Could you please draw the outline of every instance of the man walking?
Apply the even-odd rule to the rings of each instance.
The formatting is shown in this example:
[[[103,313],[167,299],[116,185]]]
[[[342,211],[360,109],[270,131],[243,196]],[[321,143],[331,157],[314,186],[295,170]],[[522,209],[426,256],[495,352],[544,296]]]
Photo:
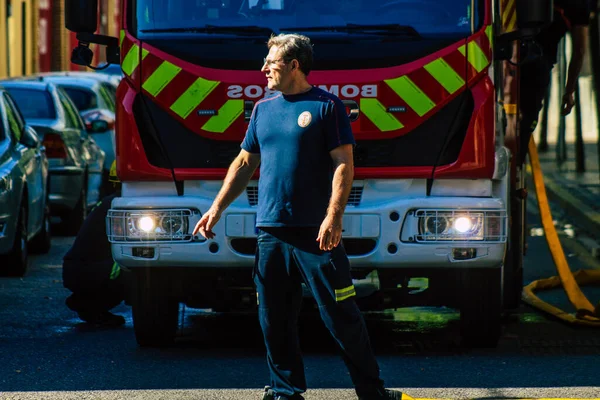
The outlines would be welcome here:
[[[253,276],[257,288],[259,317],[267,352],[267,360],[271,377],[270,387],[265,388],[263,400],[276,399],[298,400],[306,389],[305,372],[298,341],[297,319],[302,299],[302,281],[310,289],[319,307],[322,319],[342,351],[359,399],[401,399],[401,393],[384,389],[363,318],[353,298],[355,294],[350,273],[349,262],[341,242],[342,218],[353,180],[353,136],[343,103],[335,96],[310,85],[307,80],[313,61],[312,45],[309,38],[295,34],[281,34],[270,39],[268,43],[269,52],[261,70],[267,78],[268,88],[278,92],[256,104],[239,154],[230,167],[222,187],[213,204],[193,230],[209,239],[215,236],[212,230],[224,211],[244,190],[260,163],[259,200],[257,216],[258,246]]]
[[[567,32],[571,33],[572,48],[571,59],[569,65],[565,90],[561,105],[562,115],[569,115],[574,105],[574,93],[577,87],[578,78],[581,71],[587,47],[588,29],[591,10],[590,0],[554,0],[554,17],[552,23],[535,37],[536,42],[541,46],[542,56],[521,66],[520,89],[520,107],[522,116],[520,124],[520,143],[521,163],[525,161],[530,137],[537,125],[539,115],[551,78],[551,73],[554,65],[557,61],[558,45]]]

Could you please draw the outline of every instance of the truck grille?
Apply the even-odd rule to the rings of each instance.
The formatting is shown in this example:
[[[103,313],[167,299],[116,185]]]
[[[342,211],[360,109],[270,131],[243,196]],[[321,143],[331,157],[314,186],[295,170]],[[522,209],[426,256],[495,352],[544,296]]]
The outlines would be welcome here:
[[[360,205],[361,199],[362,199],[363,187],[359,186],[354,186],[351,190],[347,204],[349,206],[356,206]],[[248,186],[246,190],[247,195],[250,206],[258,206],[258,186]]]
[[[351,238],[343,238],[342,240],[345,251],[348,256],[364,256],[374,251],[377,245],[377,241],[373,239]],[[255,255],[257,243],[257,238],[235,238],[231,240],[231,246],[235,252],[245,255]]]

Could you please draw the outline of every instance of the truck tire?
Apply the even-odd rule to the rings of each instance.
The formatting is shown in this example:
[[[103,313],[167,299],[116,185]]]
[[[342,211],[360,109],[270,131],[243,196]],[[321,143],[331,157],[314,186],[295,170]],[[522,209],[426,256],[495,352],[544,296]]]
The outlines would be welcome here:
[[[491,269],[487,268],[478,269],[474,268],[462,272],[462,286],[464,291],[461,298],[460,315],[460,321],[461,339],[463,346],[474,348],[492,348],[496,347],[500,337],[501,329],[502,301],[502,277],[500,268]]]
[[[28,261],[27,224],[28,218],[27,209],[23,202],[27,199],[22,199],[15,232],[13,244],[11,251],[0,260],[0,273],[6,276],[21,277],[25,275],[28,267]]]
[[[169,294],[169,280],[166,272],[148,268],[141,271],[136,271],[132,307],[132,311],[134,330],[137,342],[142,347],[165,347],[173,344],[175,339],[178,326],[178,320],[179,302]]]

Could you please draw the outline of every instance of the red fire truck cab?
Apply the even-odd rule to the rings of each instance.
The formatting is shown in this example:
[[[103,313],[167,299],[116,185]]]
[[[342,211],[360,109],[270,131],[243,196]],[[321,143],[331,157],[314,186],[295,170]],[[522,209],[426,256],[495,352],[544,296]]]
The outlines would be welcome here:
[[[308,78],[312,84],[338,95],[346,105],[355,138],[355,179],[344,218],[343,242],[350,259],[357,300],[363,311],[422,305],[455,307],[460,310],[461,335],[468,346],[494,346],[500,335],[502,311],[518,306],[522,285],[523,225],[524,212],[522,166],[516,164],[516,119],[502,103],[518,71],[506,61],[519,61],[512,44],[519,42],[522,49],[538,28],[548,21],[549,6],[546,0],[519,1],[479,0],[137,0],[123,0],[120,39],[96,35],[96,1],[66,0],[67,28],[77,33],[81,44],[74,50],[73,61],[88,66],[91,60],[90,42],[106,44],[109,61],[120,62],[124,76],[117,93],[117,171],[122,183],[122,196],[114,200],[106,222],[115,261],[136,274],[136,285],[132,301],[135,334],[140,345],[164,345],[175,339],[179,304],[222,311],[257,307],[251,275],[256,245],[255,215],[260,196],[255,179],[224,213],[212,241],[192,235],[193,227],[214,200],[231,161],[238,153],[255,102],[271,94],[260,71],[270,35],[294,32],[310,36],[315,46],[315,67]]]

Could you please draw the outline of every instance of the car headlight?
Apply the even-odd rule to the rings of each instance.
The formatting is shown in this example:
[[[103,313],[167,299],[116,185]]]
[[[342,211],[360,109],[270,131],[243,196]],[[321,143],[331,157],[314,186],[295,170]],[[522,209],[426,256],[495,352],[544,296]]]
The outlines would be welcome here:
[[[107,217],[107,231],[110,242],[131,241],[189,241],[193,238],[189,231],[190,219],[193,213],[190,209],[174,209],[172,210],[109,210]]]
[[[455,241],[506,241],[506,212],[501,210],[496,211],[480,210],[432,210],[422,209],[414,212],[405,224],[401,235],[404,240],[420,242]]]

